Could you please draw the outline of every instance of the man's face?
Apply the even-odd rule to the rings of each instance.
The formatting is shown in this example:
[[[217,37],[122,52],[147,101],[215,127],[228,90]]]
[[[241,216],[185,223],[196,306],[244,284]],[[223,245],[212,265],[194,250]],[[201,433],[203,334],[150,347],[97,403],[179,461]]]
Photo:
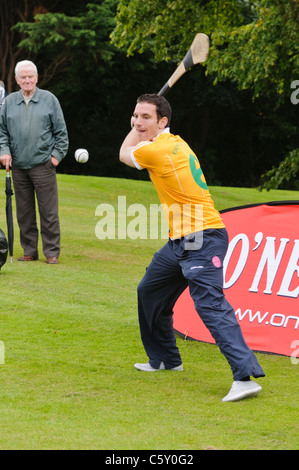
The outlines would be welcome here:
[[[38,75],[36,74],[34,69],[30,66],[24,66],[19,69],[18,74],[16,77],[16,81],[25,95],[29,95],[33,93],[35,89],[38,79]]]
[[[149,103],[145,102],[141,102],[136,105],[133,115],[134,126],[139,135],[140,139],[143,141],[153,140],[155,137],[163,131],[167,124],[167,118],[163,117],[162,119],[158,120],[156,109],[156,105]]]

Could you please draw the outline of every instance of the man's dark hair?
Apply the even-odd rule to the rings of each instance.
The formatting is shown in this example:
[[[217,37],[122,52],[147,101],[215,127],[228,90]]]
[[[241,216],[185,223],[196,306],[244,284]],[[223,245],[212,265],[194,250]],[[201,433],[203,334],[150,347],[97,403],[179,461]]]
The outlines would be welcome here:
[[[167,127],[168,126],[170,125],[171,116],[172,112],[171,107],[169,103],[166,99],[165,97],[155,94],[144,94],[140,96],[139,96],[137,100],[137,103],[146,102],[146,103],[150,103],[156,105],[156,109],[158,120],[159,120],[163,117],[167,117],[168,121]]]

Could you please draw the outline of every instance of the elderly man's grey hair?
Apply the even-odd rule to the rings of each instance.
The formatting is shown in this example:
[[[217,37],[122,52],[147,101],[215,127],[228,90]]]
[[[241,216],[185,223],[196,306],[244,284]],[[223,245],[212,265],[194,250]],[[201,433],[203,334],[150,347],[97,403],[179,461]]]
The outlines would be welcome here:
[[[23,61],[18,62],[15,67],[15,75],[18,76],[19,69],[25,66],[27,67],[31,66],[34,71],[36,75],[38,73],[37,68],[35,64],[31,61],[27,60],[23,60]]]

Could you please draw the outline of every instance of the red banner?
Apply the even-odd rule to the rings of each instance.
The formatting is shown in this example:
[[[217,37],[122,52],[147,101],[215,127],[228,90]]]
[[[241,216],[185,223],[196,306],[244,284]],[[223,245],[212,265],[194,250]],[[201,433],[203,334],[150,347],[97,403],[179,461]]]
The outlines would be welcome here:
[[[230,243],[224,262],[224,291],[227,299],[233,307],[248,345],[255,351],[269,352],[290,356],[294,356],[299,347],[299,201],[265,203],[260,205],[245,206],[222,211],[222,216],[228,231]],[[210,343],[214,343],[213,339],[197,313],[187,288],[179,298],[174,308],[174,329],[181,335],[187,338]]]

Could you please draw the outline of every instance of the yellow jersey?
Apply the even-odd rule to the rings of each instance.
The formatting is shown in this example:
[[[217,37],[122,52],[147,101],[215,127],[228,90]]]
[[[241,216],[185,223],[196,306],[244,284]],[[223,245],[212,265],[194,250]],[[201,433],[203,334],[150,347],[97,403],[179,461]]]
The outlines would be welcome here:
[[[173,239],[182,237],[201,230],[224,228],[224,224],[219,213],[215,208],[204,176],[197,157],[185,141],[179,136],[171,134],[168,128],[152,141],[141,141],[132,151],[132,159],[137,169],[147,169],[157,192],[167,220],[169,225],[169,236]]]

